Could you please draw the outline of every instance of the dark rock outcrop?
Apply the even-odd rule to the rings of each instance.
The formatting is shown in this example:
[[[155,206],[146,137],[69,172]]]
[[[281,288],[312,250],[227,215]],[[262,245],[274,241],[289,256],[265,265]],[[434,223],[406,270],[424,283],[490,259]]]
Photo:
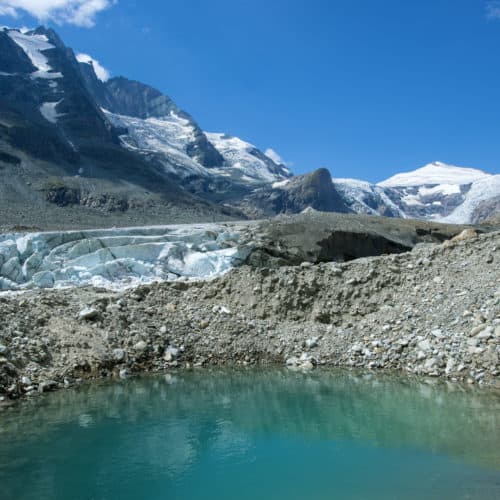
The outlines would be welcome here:
[[[350,211],[343,199],[334,187],[330,173],[327,169],[322,168],[311,173],[294,177],[282,185],[275,187],[270,186],[257,190],[245,198],[241,206],[245,210],[250,214],[258,217],[275,215],[281,213],[289,214],[298,213],[308,208],[326,212],[348,213]]]
[[[304,262],[316,263],[334,261],[349,261],[357,258],[406,252],[419,243],[440,243],[457,235],[469,226],[449,225],[413,220],[367,216],[354,214],[341,214],[310,211],[306,213],[280,217],[259,223],[258,228],[252,232],[252,239],[257,242],[247,260],[248,264],[257,267],[274,267],[298,265]]]

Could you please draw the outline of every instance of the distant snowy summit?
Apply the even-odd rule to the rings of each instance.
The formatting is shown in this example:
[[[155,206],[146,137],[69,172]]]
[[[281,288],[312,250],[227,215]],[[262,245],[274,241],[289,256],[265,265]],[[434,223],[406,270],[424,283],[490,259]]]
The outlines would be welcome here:
[[[440,185],[462,185],[469,184],[492,175],[480,170],[472,168],[454,166],[437,161],[413,171],[397,174],[384,181],[378,183],[378,186],[387,187],[435,186]]]
[[[395,217],[414,218],[454,223],[474,223],[481,222],[500,213],[500,175],[493,175],[478,169],[455,166],[440,162],[435,162],[412,171],[397,174],[384,181],[375,184],[349,179],[334,179],[334,184],[347,200],[350,207],[353,211],[375,215],[385,215]]]

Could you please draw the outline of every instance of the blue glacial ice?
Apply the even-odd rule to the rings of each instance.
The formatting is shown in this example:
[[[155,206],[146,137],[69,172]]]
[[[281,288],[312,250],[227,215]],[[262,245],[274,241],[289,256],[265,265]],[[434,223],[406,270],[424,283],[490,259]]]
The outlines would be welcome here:
[[[219,275],[242,263],[249,253],[240,244],[240,233],[233,227],[214,224],[193,225],[54,232],[0,234],[0,290],[20,290],[32,288],[46,288],[90,285],[111,288],[121,288],[156,281],[183,279],[205,279]]]

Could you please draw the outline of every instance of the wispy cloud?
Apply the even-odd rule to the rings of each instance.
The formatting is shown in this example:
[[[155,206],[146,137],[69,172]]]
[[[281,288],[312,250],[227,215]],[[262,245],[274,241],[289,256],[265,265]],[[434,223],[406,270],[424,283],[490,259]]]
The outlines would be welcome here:
[[[95,25],[95,18],[98,13],[116,4],[118,0],[0,0],[0,15],[16,17],[23,13],[27,13],[43,22],[51,20],[58,24],[71,24],[82,27],[91,27]]]
[[[110,72],[103,66],[99,62],[99,61],[93,58],[89,55],[84,53],[80,53],[75,56],[79,62],[92,64],[92,65],[97,76],[101,81],[107,81],[110,77]]]
[[[500,19],[500,1],[495,0],[493,1],[488,1],[486,5],[486,14],[488,19]]]

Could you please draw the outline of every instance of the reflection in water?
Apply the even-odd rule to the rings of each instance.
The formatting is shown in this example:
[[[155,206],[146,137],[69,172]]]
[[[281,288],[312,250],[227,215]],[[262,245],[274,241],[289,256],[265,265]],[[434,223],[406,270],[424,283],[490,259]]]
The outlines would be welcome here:
[[[500,395],[492,391],[471,389],[451,384],[421,384],[399,379],[317,371],[307,375],[285,371],[248,371],[195,372],[135,379],[126,382],[83,387],[76,391],[60,392],[0,413],[0,482],[2,499],[157,498],[318,498],[500,498]]]

